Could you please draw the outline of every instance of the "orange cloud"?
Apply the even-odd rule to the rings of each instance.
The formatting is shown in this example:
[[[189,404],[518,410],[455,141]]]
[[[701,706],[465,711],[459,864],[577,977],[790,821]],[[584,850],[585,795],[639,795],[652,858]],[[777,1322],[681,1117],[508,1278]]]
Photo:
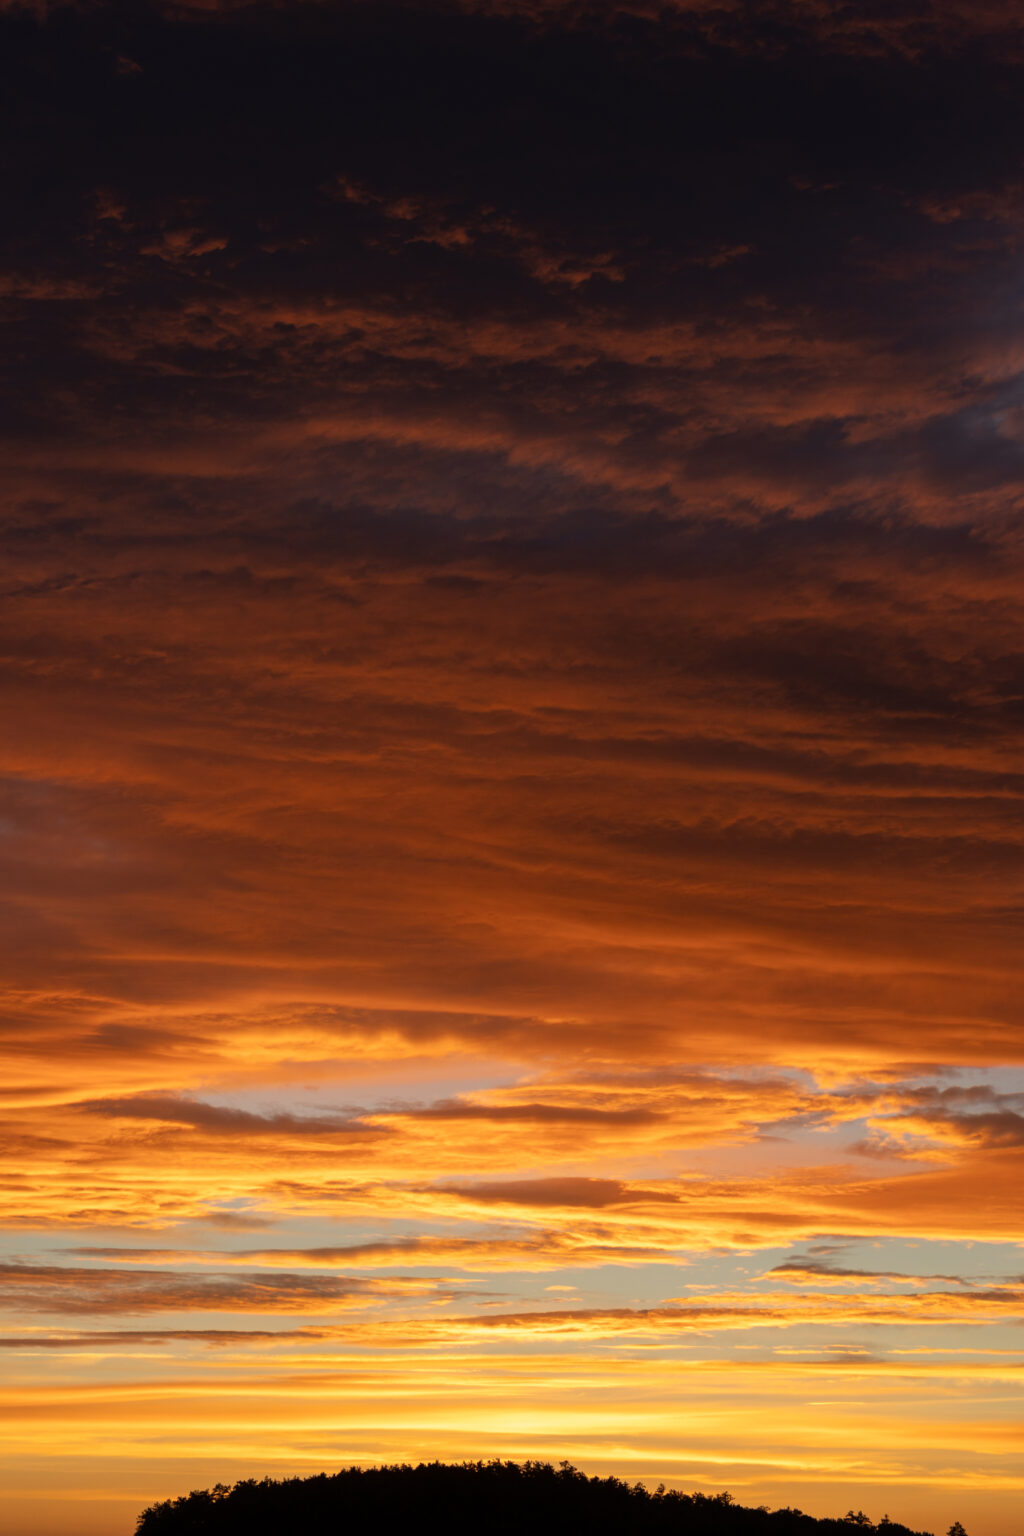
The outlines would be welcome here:
[[[976,1536],[1012,1529],[1021,1168],[1021,425],[1019,41],[1004,4],[941,0],[882,14],[820,0],[755,8],[679,0],[480,0],[381,7],[173,0],[140,8],[0,3],[0,70],[27,131],[15,144],[0,297],[14,386],[0,441],[0,862],[0,1264],[9,1486],[49,1512],[12,1536],[87,1535],[80,1487],[147,1498],[229,1475],[412,1455],[568,1455],[645,1477],[740,1479],[739,1488],[914,1491],[907,1524],[949,1525],[935,1488],[978,1494],[964,1520]]]

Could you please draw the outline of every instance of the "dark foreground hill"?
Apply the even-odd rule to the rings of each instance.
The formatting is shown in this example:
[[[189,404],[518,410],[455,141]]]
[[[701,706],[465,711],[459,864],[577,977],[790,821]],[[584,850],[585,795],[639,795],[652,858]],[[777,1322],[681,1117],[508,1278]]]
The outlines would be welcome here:
[[[301,1479],[242,1481],[230,1488],[221,1485],[151,1506],[138,1517],[138,1536],[357,1536],[470,1536],[640,1536],[850,1536],[884,1531],[885,1536],[927,1536],[885,1518],[876,1526],[859,1512],[820,1520],[793,1509],[750,1508],[734,1502],[727,1493],[714,1496],[649,1490],[614,1478],[589,1477],[564,1462],[558,1469],[544,1462],[495,1462],[454,1465],[436,1463],[347,1470]],[[967,1536],[954,1525],[949,1536]]]

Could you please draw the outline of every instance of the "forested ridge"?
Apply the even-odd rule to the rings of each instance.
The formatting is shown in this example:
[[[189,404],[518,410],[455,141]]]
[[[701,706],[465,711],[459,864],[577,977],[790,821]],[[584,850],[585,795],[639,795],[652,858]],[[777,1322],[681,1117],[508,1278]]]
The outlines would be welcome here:
[[[589,1477],[564,1461],[558,1468],[546,1463],[493,1461],[457,1464],[429,1463],[348,1469],[304,1478],[243,1480],[230,1487],[222,1484],[152,1505],[139,1516],[136,1536],[307,1536],[354,1532],[453,1533],[521,1533],[525,1536],[605,1536],[767,1536],[853,1536],[853,1532],[884,1532],[886,1536],[932,1536],[883,1517],[876,1524],[859,1510],[834,1518],[816,1518],[793,1508],[748,1507],[734,1501],[728,1493],[712,1495],[648,1488],[613,1477]],[[956,1521],[947,1536],[968,1536]]]

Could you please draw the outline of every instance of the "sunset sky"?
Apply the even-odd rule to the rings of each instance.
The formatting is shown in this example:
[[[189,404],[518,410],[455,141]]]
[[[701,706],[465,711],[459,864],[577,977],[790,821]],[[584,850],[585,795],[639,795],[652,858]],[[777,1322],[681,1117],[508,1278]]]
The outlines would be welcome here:
[[[530,1456],[822,1514],[860,1508],[932,1531],[1017,1536],[1024,1483],[1024,1054],[1021,999],[1024,746],[1024,34],[1012,0],[53,0],[0,0],[0,100],[3,104],[0,781],[0,1143],[0,1492],[5,1536],[129,1536],[142,1505],[218,1481],[395,1460]]]

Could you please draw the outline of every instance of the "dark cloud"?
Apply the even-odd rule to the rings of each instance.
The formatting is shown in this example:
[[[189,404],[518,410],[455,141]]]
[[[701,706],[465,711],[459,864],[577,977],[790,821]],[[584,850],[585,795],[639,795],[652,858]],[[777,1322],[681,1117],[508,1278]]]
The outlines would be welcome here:
[[[543,1124],[630,1126],[652,1125],[665,1119],[664,1112],[650,1109],[606,1109],[588,1106],[535,1103],[500,1104],[475,1104],[453,1099],[442,1101],[424,1108],[406,1112],[411,1118],[431,1120],[473,1120]]]
[[[76,1315],[133,1315],[165,1311],[324,1312],[406,1292],[425,1294],[424,1282],[389,1277],[385,1282],[348,1276],[253,1272],[236,1275],[186,1273],[155,1269],[106,1269],[6,1263],[0,1264],[0,1305],[12,1312]]]
[[[270,1330],[236,1329],[136,1329],[90,1330],[47,1334],[36,1331],[23,1335],[0,1336],[0,1349],[28,1353],[40,1350],[56,1352],[126,1350],[176,1344],[194,1344],[211,1347],[226,1347],[309,1341],[314,1342],[324,1337],[324,1332],[315,1328],[285,1329]]]
[[[938,1127],[946,1126],[960,1134],[965,1140],[990,1149],[1024,1147],[1024,1114],[1009,1110],[992,1112],[966,1115],[947,1114],[928,1117]]]
[[[760,1312],[745,1306],[712,1305],[674,1305],[646,1308],[593,1308],[581,1307],[562,1310],[544,1310],[516,1312],[490,1313],[458,1320],[471,1327],[520,1330],[542,1329],[556,1332],[608,1328],[613,1332],[619,1325],[639,1331],[649,1329],[658,1331],[678,1327],[697,1330],[704,1323],[718,1324],[763,1317],[767,1320],[773,1315],[769,1307]]]
[[[917,1275],[891,1271],[852,1268],[834,1265],[824,1260],[794,1258],[772,1268],[768,1274],[800,1279],[823,1280],[869,1279],[882,1281],[921,1284],[938,1281],[947,1284],[970,1287],[974,1282],[961,1276],[946,1274]]]
[[[532,1103],[487,1105],[452,1099],[421,1107],[412,1106],[375,1112],[371,1122],[364,1113],[344,1116],[300,1115],[289,1113],[263,1114],[166,1095],[149,1095],[118,1099],[85,1100],[76,1105],[83,1112],[108,1117],[186,1125],[217,1134],[291,1136],[381,1136],[409,1121],[486,1121],[544,1125],[645,1126],[664,1120],[664,1113],[645,1108],[608,1109],[583,1105]],[[258,1216],[215,1211],[207,1213],[203,1219],[226,1230],[265,1226],[267,1222]]]
[[[913,1142],[900,1142],[901,1121],[913,1132],[947,1140],[951,1138],[969,1146],[996,1152],[1024,1145],[1024,1093],[1002,1092],[990,1084],[967,1085],[929,1086],[904,1090],[899,1096],[899,1103],[880,1119],[870,1137],[853,1148],[870,1156],[887,1155],[914,1156]]]
[[[68,1248],[67,1252],[85,1257],[144,1263],[168,1263],[201,1259],[214,1261],[227,1259],[265,1262],[272,1259],[294,1260],[327,1266],[339,1263],[357,1264],[363,1259],[390,1258],[413,1258],[420,1254],[429,1263],[432,1251],[441,1247],[449,1251],[463,1251],[470,1255],[494,1246],[493,1240],[464,1238],[432,1239],[412,1237],[393,1240],[318,1247],[237,1250],[230,1253],[168,1248],[131,1248],[82,1245]],[[539,1245],[542,1239],[525,1240],[523,1247]],[[510,1245],[499,1239],[496,1244],[503,1248]]]
[[[547,1178],[508,1180],[489,1182],[483,1181],[466,1185],[441,1185],[435,1186],[445,1193],[483,1204],[508,1204],[539,1207],[561,1207],[598,1208],[655,1202],[677,1203],[678,1196],[670,1192],[627,1185],[617,1180],[585,1177],[553,1177]]]
[[[318,1136],[383,1134],[379,1128],[367,1125],[355,1118],[281,1113],[264,1115],[170,1095],[148,1095],[116,1099],[82,1100],[77,1107],[84,1112],[104,1116],[191,1126],[201,1130],[232,1135]],[[213,1224],[226,1227],[264,1225],[261,1220],[229,1212],[209,1212],[205,1219]]]
[[[663,1244],[635,1244],[608,1232],[588,1233],[535,1229],[482,1238],[438,1235],[409,1237],[341,1245],[293,1248],[266,1248],[223,1251],[166,1248],[78,1246],[63,1250],[76,1256],[142,1264],[203,1263],[220,1266],[226,1263],[291,1265],[318,1267],[390,1265],[401,1262],[431,1266],[441,1264],[472,1268],[555,1268],[593,1264],[632,1264],[645,1259],[679,1263],[682,1259]]]
[[[238,1211],[226,1209],[206,1211],[193,1218],[225,1232],[238,1232],[267,1230],[277,1224],[274,1218],[262,1216],[254,1212]]]

